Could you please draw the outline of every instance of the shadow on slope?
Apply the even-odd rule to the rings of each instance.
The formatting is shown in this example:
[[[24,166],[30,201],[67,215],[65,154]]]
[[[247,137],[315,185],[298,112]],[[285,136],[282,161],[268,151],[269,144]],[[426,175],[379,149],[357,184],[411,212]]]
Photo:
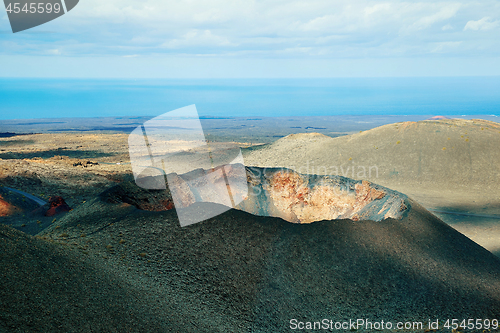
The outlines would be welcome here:
[[[47,150],[31,152],[16,152],[0,153],[0,159],[26,159],[39,158],[48,159],[57,156],[66,156],[70,158],[99,158],[113,156],[116,154],[110,153],[105,153],[100,151],[80,150],[72,150],[61,148],[51,150]]]
[[[181,313],[189,329],[200,331],[253,331],[257,332],[286,331],[292,318],[311,321],[329,318],[336,320],[365,317],[375,320],[421,320],[426,322],[428,318],[495,318],[500,312],[500,259],[442,222],[413,201],[408,215],[401,220],[387,219],[379,222],[342,220],[324,221],[307,224],[292,224],[276,218],[254,216],[244,212],[232,210],[204,222],[181,228],[174,210],[163,212],[141,211],[128,204],[111,204],[95,199],[70,213],[40,235],[45,238],[82,247],[100,268],[111,275],[124,278],[137,290],[142,290],[158,307],[158,320],[170,321],[175,313]]]
[[[0,147],[15,146],[33,145],[36,142],[33,140],[0,140]]]
[[[118,276],[113,276],[95,267],[91,259],[64,245],[51,243],[24,234],[7,226],[0,225],[0,277],[2,284],[0,291],[0,332],[140,332],[164,332],[177,325],[163,321],[159,322],[150,309],[150,305],[133,286],[123,282]]]

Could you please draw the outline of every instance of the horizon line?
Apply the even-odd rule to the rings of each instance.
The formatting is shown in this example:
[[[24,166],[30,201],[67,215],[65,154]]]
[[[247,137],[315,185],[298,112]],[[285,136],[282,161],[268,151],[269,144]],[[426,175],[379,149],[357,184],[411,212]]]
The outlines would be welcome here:
[[[70,76],[0,76],[0,79],[64,79],[87,80],[205,80],[209,81],[214,80],[318,80],[341,79],[402,79],[441,78],[492,78],[496,77],[500,79],[500,75],[496,74],[488,75],[447,75],[425,76],[347,76],[317,77],[208,77],[136,77],[92,77]]]

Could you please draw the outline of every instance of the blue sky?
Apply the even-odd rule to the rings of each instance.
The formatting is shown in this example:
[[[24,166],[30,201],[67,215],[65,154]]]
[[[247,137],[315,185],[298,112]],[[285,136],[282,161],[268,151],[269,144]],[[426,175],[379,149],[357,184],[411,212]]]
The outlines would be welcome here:
[[[175,1],[153,0],[82,0],[71,12],[53,21],[26,31],[12,34],[5,10],[0,10],[0,77],[72,77],[165,78],[343,77],[388,76],[451,76],[500,75],[500,0],[471,1],[420,1],[416,2],[351,0],[347,1],[313,0],[304,1],[282,0],[257,1],[253,0],[195,0]]]

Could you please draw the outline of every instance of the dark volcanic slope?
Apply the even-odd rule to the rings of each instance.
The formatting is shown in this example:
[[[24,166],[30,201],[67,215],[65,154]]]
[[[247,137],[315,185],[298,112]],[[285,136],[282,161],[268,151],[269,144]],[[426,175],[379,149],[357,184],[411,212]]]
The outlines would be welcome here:
[[[124,282],[120,277],[110,274],[95,266],[91,258],[69,246],[47,242],[0,224],[0,332],[140,332],[166,331],[168,327],[176,327],[171,323],[159,322],[151,310],[149,305],[134,286]]]
[[[231,210],[215,218],[183,228],[179,226],[175,211],[157,212],[141,211],[127,204],[111,204],[95,199],[74,210],[43,232],[42,237],[66,243],[72,248],[88,252],[88,260],[94,264],[94,271],[81,271],[77,275],[63,270],[58,275],[59,279],[82,279],[83,288],[93,285],[90,274],[103,274],[123,286],[125,295],[133,294],[135,299],[124,299],[112,288],[101,296],[104,307],[118,299],[132,309],[147,302],[158,326],[175,322],[180,331],[207,332],[275,332],[288,331],[290,318],[306,320],[368,318],[375,320],[424,320],[431,318],[495,318],[500,314],[500,260],[411,201],[409,214],[401,220],[387,219],[379,222],[342,220],[322,221],[309,224],[292,224],[278,218],[258,217],[239,211]],[[52,320],[53,315],[25,308],[24,313],[38,319]],[[34,290],[48,288],[56,295],[63,292],[56,286],[44,286],[40,280],[31,284]],[[7,317],[0,320],[10,325],[23,325],[18,317]],[[18,271],[28,274],[29,266],[16,263]],[[75,304],[87,298],[75,293]],[[46,250],[38,255],[42,258],[50,256]],[[28,299],[36,303],[37,298],[29,293]],[[5,246],[4,253],[11,253],[11,247]],[[116,328],[123,328],[125,323],[118,322]]]

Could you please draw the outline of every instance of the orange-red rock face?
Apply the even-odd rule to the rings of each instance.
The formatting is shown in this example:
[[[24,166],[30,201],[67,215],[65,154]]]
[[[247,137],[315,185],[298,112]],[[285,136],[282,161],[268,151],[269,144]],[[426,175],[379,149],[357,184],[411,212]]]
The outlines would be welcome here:
[[[356,213],[361,210],[368,204],[385,196],[385,192],[371,187],[370,183],[366,181],[354,185],[355,191],[350,190],[348,186],[343,187],[329,182],[328,178],[324,178],[315,184],[311,184],[305,176],[292,171],[278,171],[271,176],[269,180],[268,192],[274,206],[281,214],[279,216],[290,222],[303,223],[310,223],[315,221],[336,219],[340,217],[349,217],[357,219]]]
[[[309,223],[317,221],[344,218],[356,220],[364,219],[379,220],[387,218],[400,218],[406,207],[404,203],[407,197],[402,194],[365,181],[360,182],[342,177],[332,176],[303,175],[288,169],[264,169],[248,167],[249,198],[236,208],[258,215],[280,217],[290,222],[299,223]]]
[[[5,216],[9,216],[14,214],[20,212],[20,209],[17,207],[5,201],[1,195],[0,198],[0,216],[4,217]]]

